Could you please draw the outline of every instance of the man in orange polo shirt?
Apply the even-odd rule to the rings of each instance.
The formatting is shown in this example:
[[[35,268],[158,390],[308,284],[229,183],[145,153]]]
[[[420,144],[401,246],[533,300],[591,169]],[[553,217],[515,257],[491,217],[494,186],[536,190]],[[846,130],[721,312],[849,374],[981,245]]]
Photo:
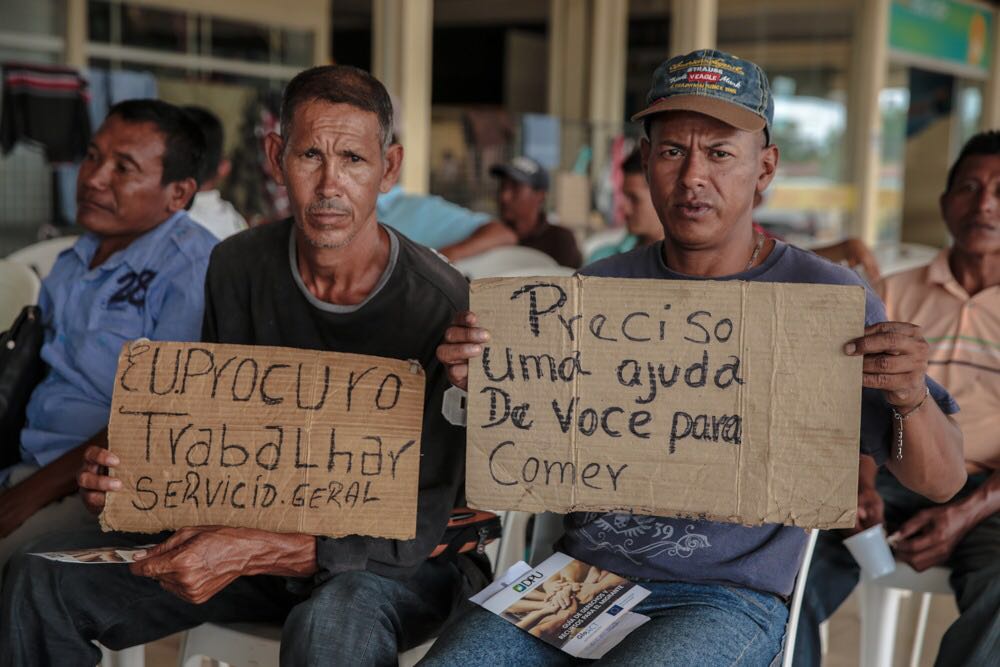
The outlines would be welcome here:
[[[928,374],[947,388],[962,408],[955,416],[964,433],[964,457],[969,478],[965,488],[948,503],[936,504],[903,488],[885,469],[877,473],[871,461],[863,461],[859,490],[859,530],[883,522],[894,537],[895,557],[919,571],[938,565],[950,566],[960,617],[943,636],[936,665],[993,665],[1000,654],[1000,130],[980,133],[968,141],[948,175],[947,188],[940,198],[941,211],[954,243],[926,266],[887,277],[878,285],[889,319],[917,323],[930,346]],[[858,582],[858,567],[841,543],[841,534],[824,532],[820,537],[810,570],[796,645],[796,665],[820,665],[818,625],[834,612]]]

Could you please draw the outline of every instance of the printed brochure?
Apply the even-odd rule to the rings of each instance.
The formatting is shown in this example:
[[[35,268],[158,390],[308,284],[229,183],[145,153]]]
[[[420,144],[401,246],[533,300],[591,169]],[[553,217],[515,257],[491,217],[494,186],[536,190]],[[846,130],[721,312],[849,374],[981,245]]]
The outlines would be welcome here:
[[[483,591],[469,599],[536,637],[577,658],[598,659],[619,643],[631,632],[650,619],[629,610],[649,595],[649,591],[615,574],[572,558],[562,553],[556,553],[534,569],[521,560]]]

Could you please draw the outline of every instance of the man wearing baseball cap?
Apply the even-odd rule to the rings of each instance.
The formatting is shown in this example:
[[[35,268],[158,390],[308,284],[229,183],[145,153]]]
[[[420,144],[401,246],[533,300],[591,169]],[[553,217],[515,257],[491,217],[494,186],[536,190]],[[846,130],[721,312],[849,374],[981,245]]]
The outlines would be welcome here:
[[[766,77],[758,65],[719,51],[706,50],[672,58],[656,69],[646,107],[632,119],[643,121],[646,137],[640,143],[652,200],[665,232],[665,240],[589,265],[583,273],[607,277],[684,280],[719,280],[862,285],[855,273],[776,239],[768,240],[753,230],[751,213],[755,194],[764,191],[775,174],[780,153],[770,140],[773,100]],[[605,655],[602,665],[768,665],[781,653],[790,597],[807,541],[803,529],[775,524],[751,527],[713,521],[594,512],[569,514],[558,549],[593,566],[639,581],[652,593],[633,610],[652,618]],[[926,378],[927,346],[915,325],[886,321],[883,304],[867,289],[865,336],[838,342],[846,355],[863,356],[861,451],[884,463],[906,487],[939,501],[952,497],[965,483],[961,432],[947,414],[958,408],[943,387]],[[575,665],[575,659],[535,639],[487,611],[470,606],[463,619],[438,640],[424,664],[459,665],[475,659],[495,665]],[[465,386],[469,358],[480,355],[489,333],[477,327],[474,313],[459,313],[437,351],[454,385]],[[907,417],[901,432],[894,431],[894,414]],[[808,413],[789,417],[808,419]]]
[[[548,254],[561,265],[578,269],[582,264],[582,256],[573,234],[569,229],[548,222],[544,209],[544,202],[549,186],[548,172],[534,159],[520,155],[507,163],[494,165],[489,172],[500,180],[498,191],[498,207],[501,220],[516,233],[519,245],[536,249]]]

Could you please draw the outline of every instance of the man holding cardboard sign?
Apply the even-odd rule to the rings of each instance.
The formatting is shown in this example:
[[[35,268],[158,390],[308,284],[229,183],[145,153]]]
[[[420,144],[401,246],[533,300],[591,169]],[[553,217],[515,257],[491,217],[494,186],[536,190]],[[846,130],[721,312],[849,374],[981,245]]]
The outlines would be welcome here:
[[[654,204],[664,229],[666,240],[592,265],[582,272],[588,276],[691,281],[668,289],[704,292],[702,280],[861,285],[853,273],[779,241],[769,241],[754,233],[751,214],[755,193],[764,192],[778,167],[778,150],[770,141],[773,100],[766,78],[758,65],[718,51],[700,51],[668,60],[656,70],[646,108],[634,118],[644,120],[643,158]],[[628,578],[643,579],[652,594],[632,610],[653,618],[604,656],[608,664],[649,665],[768,665],[780,651],[788,612],[785,601],[791,592],[807,538],[800,528],[770,523],[752,527],[701,519],[641,515],[648,508],[632,507],[615,513],[596,511],[568,515],[561,549],[573,557]],[[956,407],[942,387],[926,379],[927,345],[912,324],[885,322],[884,308],[872,292],[866,290],[864,335],[852,339],[820,334],[818,341],[791,340],[743,328],[741,336],[761,335],[756,347],[842,346],[842,354],[863,358],[860,422],[861,448],[891,468],[906,485],[933,498],[950,498],[964,483],[960,432],[946,414]],[[566,302],[579,304],[555,325],[591,337],[661,340],[656,360],[663,362],[677,351],[675,331],[704,344],[708,360],[681,364],[675,380],[708,392],[736,392],[730,402],[742,419],[764,412],[771,419],[797,423],[803,446],[825,447],[826,428],[810,433],[811,422],[824,423],[843,408],[827,397],[805,406],[805,412],[781,413],[779,403],[752,403],[753,390],[733,390],[738,378],[756,382],[760,376],[745,345],[716,357],[714,346],[731,344],[736,325],[686,308],[677,323],[665,308],[636,317],[593,321],[587,305],[588,278],[582,278],[580,292]],[[572,660],[479,609],[471,608],[467,616],[437,641],[424,664],[457,665],[485,657],[496,664],[541,665],[572,664]],[[464,313],[448,329],[438,353],[454,383],[464,387],[470,375],[469,360],[486,368],[485,349],[490,348],[492,377],[503,377],[504,358],[495,374],[497,353],[475,313]],[[763,454],[746,447],[730,413],[703,419],[694,438],[685,421],[671,442],[662,443],[661,457],[735,453],[750,460]],[[665,372],[638,373],[628,408],[632,417],[608,412],[607,425],[624,436],[631,423],[633,443],[654,426],[641,406],[676,396],[671,365],[663,364]],[[769,479],[765,489],[790,484],[822,496],[830,492],[792,468]],[[576,462],[581,479],[590,469],[590,483],[610,488],[627,480],[629,470],[612,467],[601,480],[585,458]],[[497,482],[474,471],[470,460],[469,492],[477,479],[493,484],[510,483],[524,468],[499,469]],[[729,294],[750,293],[714,313],[744,312],[741,305],[753,304],[753,284],[729,288]],[[691,466],[689,488],[696,495],[703,480],[718,474],[710,465]],[[799,387],[823,383],[823,376],[794,368],[787,381]],[[598,371],[574,360],[555,369],[581,377]],[[545,495],[537,478],[521,487],[523,496]],[[537,317],[526,325],[542,331],[542,294],[536,295]],[[775,308],[775,319],[814,317],[809,310],[785,313]],[[538,418],[534,404],[517,415],[522,426]],[[610,301],[630,301],[624,287]],[[595,410],[597,428],[603,429],[604,410]],[[901,428],[893,429],[894,413],[906,419]],[[775,285],[791,293],[804,285]],[[633,377],[622,367],[624,385]],[[655,501],[669,507],[669,499],[654,497]],[[743,362],[737,370],[730,353]]]
[[[267,136],[267,153],[276,179],[287,187],[295,218],[233,236],[217,247],[208,269],[203,339],[220,346],[132,346],[124,351],[117,387],[132,400],[144,393],[165,395],[155,415],[131,415],[121,426],[138,440],[119,452],[92,448],[79,478],[87,503],[99,510],[120,491],[154,530],[165,525],[152,520],[184,507],[198,520],[218,521],[204,512],[210,496],[233,516],[232,525],[183,527],[127,568],[111,565],[98,572],[22,555],[13,565],[3,611],[2,664],[94,664],[100,659],[92,639],[117,650],[209,621],[283,621],[282,663],[290,665],[396,665],[398,652],[423,641],[439,629],[460,600],[485,578],[467,556],[428,559],[445,530],[451,509],[462,501],[462,429],[445,422],[441,410],[447,375],[433,354],[442,329],[467,303],[466,281],[434,253],[377,223],[375,199],[397,181],[403,147],[391,143],[392,107],[384,87],[367,73],[350,67],[330,66],[303,71],[285,89],[281,115],[282,135]],[[360,482],[416,473],[419,468],[419,487],[400,511],[371,512],[365,524],[313,525],[310,512],[379,507],[379,494],[396,487]],[[33,551],[143,543],[150,537],[92,533],[33,544]],[[410,358],[426,372],[419,450],[409,429],[415,412]],[[329,486],[341,468],[359,482],[356,493]],[[187,467],[182,477],[162,477],[155,461]],[[333,350],[354,354],[327,360],[302,350]],[[212,409],[212,401],[246,406],[231,413]],[[291,530],[278,507],[283,499],[298,530]],[[116,497],[104,521],[117,525]],[[219,474],[228,471],[233,483],[219,487]],[[403,360],[397,368],[369,356]],[[257,514],[266,529],[247,527]],[[128,412],[151,412],[139,401]],[[298,350],[266,350],[258,346],[279,346]],[[409,417],[393,414],[409,404]]]

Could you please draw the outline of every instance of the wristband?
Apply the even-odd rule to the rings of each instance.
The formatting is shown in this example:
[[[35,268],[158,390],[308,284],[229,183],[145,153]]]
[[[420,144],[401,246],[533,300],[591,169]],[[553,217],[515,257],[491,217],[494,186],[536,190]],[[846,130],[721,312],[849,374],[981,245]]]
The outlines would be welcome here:
[[[896,428],[896,453],[895,457],[897,461],[902,461],[903,433],[903,422],[920,409],[924,404],[929,394],[929,388],[925,387],[925,393],[923,397],[916,406],[909,410],[904,414],[899,412],[894,405],[892,408],[892,415]]]

